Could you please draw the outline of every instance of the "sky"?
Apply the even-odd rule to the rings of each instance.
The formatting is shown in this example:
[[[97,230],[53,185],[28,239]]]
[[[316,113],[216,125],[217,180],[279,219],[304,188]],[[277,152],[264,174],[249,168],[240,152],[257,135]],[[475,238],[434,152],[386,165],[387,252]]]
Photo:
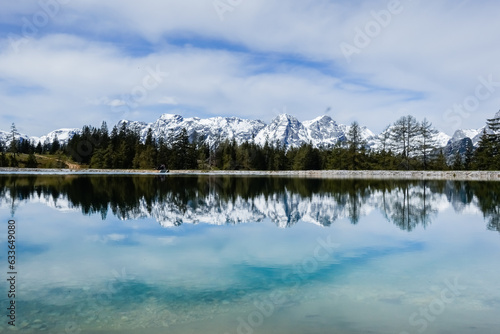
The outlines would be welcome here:
[[[8,131],[14,122],[19,132],[33,136],[40,136],[58,128],[80,128],[84,125],[99,126],[105,120],[110,127],[122,119],[153,122],[164,112],[188,117],[236,116],[268,122],[279,114],[287,113],[305,121],[327,114],[339,123],[348,124],[356,121],[378,134],[403,115],[413,115],[420,121],[426,118],[438,129],[451,135],[456,129],[478,129],[500,109],[500,46],[498,34],[500,30],[500,2],[492,0],[389,0],[141,0],[25,0],[0,2],[0,130]]]

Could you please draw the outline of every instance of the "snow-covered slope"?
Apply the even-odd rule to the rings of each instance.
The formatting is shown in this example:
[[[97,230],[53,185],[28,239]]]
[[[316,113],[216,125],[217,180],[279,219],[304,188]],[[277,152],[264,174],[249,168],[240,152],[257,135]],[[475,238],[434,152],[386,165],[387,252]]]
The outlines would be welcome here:
[[[147,124],[143,122],[119,121],[118,128],[125,124],[131,129],[135,130],[139,130],[142,139],[144,141],[150,128],[154,138],[166,137],[171,138],[177,136],[185,128],[191,140],[201,139],[210,144],[227,139],[231,140],[235,139],[239,143],[246,141],[251,141],[265,125],[263,122],[256,120],[246,120],[234,117],[217,117],[205,119],[195,118],[184,118],[178,115],[165,114],[153,123]]]
[[[12,139],[12,135],[11,132],[3,131],[0,130],[0,143],[3,143],[7,148],[10,144]],[[19,140],[29,140],[33,139],[28,136],[24,134],[16,134],[16,139]]]
[[[436,146],[440,148],[445,147],[451,138],[450,136],[445,133],[441,132],[438,132],[433,138],[433,139],[436,143]]]
[[[81,133],[81,129],[73,128],[62,128],[64,129],[60,129],[50,132],[50,133],[39,138],[32,137],[32,139],[36,144],[39,142],[42,144],[46,143],[44,142],[52,143],[56,137],[57,137],[60,144],[67,144],[70,139],[76,134],[80,134]]]
[[[263,128],[257,135],[255,139],[255,142],[260,145],[264,145],[266,141],[273,144],[278,142],[288,148],[291,147],[298,147],[303,143],[307,143],[310,139],[304,125],[296,118],[287,114],[282,114],[273,119],[270,124]]]
[[[478,129],[461,129],[456,131],[448,144],[448,146],[452,145],[457,142],[461,141],[466,138],[467,138],[471,139],[474,146],[476,147],[484,131],[488,134],[494,134],[495,132],[486,125],[485,126]],[[493,118],[500,118],[500,111],[498,111]]]
[[[217,117],[205,119],[195,118],[184,118],[178,115],[164,114],[155,122],[148,124],[143,122],[119,121],[118,128],[124,124],[131,129],[139,131],[144,141],[150,128],[155,138],[166,137],[171,138],[179,134],[185,128],[191,140],[201,139],[210,145],[227,139],[235,141],[240,144],[246,141],[263,145],[267,142],[273,145],[277,143],[287,148],[296,147],[309,143],[316,147],[328,147],[347,139],[350,126],[338,124],[329,116],[322,116],[310,121],[301,122],[293,116],[286,114],[282,114],[276,117],[267,125],[259,120],[250,120],[233,117]],[[361,134],[364,140],[370,140],[376,136],[367,127],[361,127]]]
[[[332,146],[339,142],[347,140],[346,136],[349,127],[345,125],[340,125],[335,122],[331,117],[327,116],[322,116],[312,120],[303,122],[304,127],[306,128],[308,137],[310,138],[314,146]]]
[[[226,140],[234,140],[240,144],[246,141],[264,145],[266,141],[271,144],[279,143],[287,148],[296,147],[309,142],[315,147],[330,147],[347,140],[350,126],[338,123],[330,117],[325,115],[311,120],[302,122],[293,116],[287,114],[283,114],[276,117],[268,124],[258,120],[243,119],[235,117],[216,117],[203,119],[195,117],[185,118],[179,115],[164,114],[151,124],[139,121],[121,120],[117,125],[120,129],[124,124],[127,128],[140,132],[143,142],[146,138],[147,134],[151,128],[154,138],[172,138],[185,129],[191,140],[202,140],[210,145]],[[436,135],[434,139],[438,148],[445,148],[448,144],[470,138],[476,146],[485,127],[479,129],[457,130],[453,137],[441,132]],[[20,138],[43,143],[47,141],[52,142],[56,136],[61,144],[65,144],[71,138],[82,130],[69,128],[56,130],[40,138],[21,135]],[[382,149],[383,145],[384,132],[377,136],[365,126],[361,125],[361,137],[367,141],[367,146],[376,150]],[[10,141],[10,133],[6,131],[0,131],[0,140],[7,146]],[[386,148],[398,146],[389,139],[386,142]],[[491,128],[486,130],[491,133]],[[500,116],[500,112],[495,116]]]
[[[483,127],[479,129],[465,129],[457,130],[452,137],[451,140],[453,142],[459,141],[465,138],[469,138],[472,139],[479,135],[481,135],[485,127]]]
[[[155,137],[163,135],[174,136],[178,134],[185,128],[191,139],[196,139],[193,137],[203,138],[207,143],[211,144],[226,139],[231,140],[235,139],[239,143],[246,141],[251,141],[265,125],[263,122],[256,120],[247,120],[234,117],[217,117],[205,119],[195,118],[187,118],[177,115],[164,114],[155,122],[147,126],[143,131],[147,132],[148,128],[151,128]]]

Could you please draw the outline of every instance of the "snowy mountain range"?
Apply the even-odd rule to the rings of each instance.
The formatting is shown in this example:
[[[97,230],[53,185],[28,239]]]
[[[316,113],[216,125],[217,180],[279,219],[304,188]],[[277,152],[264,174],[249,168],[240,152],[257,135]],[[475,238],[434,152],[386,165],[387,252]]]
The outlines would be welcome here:
[[[239,144],[246,141],[264,145],[266,141],[271,144],[278,143],[287,148],[298,147],[305,143],[311,143],[316,147],[325,147],[346,140],[350,127],[345,125],[340,125],[328,116],[322,116],[310,121],[301,122],[296,118],[287,114],[281,114],[267,124],[259,120],[251,120],[232,117],[217,117],[205,119],[195,118],[184,118],[178,115],[165,114],[153,123],[135,122],[122,120],[118,124],[118,128],[124,124],[129,128],[140,132],[142,140],[144,141],[150,128],[155,138],[176,136],[185,128],[191,140],[202,138],[209,145],[225,140],[234,140]],[[362,137],[367,140],[376,137],[368,128],[362,127]]]
[[[267,141],[273,144],[278,143],[287,148],[298,147],[305,143],[310,143],[315,147],[329,147],[346,140],[351,126],[339,124],[329,116],[322,116],[309,121],[300,122],[297,118],[287,114],[278,115],[268,124],[258,120],[245,119],[234,117],[216,117],[204,119],[195,117],[185,118],[179,115],[163,114],[160,118],[151,123],[136,121],[123,120],[116,123],[119,129],[123,124],[130,129],[137,130],[141,135],[142,141],[146,138],[148,131],[152,129],[153,137],[157,139],[161,137],[167,138],[178,135],[185,128],[191,140],[201,139],[210,145],[228,139],[241,143],[247,141],[263,145]],[[439,131],[435,139],[439,148],[450,147],[454,144],[469,137],[476,146],[484,129],[491,132],[486,126],[480,129],[458,130],[451,136]],[[82,130],[72,128],[55,130],[42,137],[32,137],[22,134],[17,137],[23,140],[30,140],[36,143],[52,142],[56,136],[62,145]],[[365,126],[361,126],[361,135],[371,149],[380,149],[382,134],[376,135]],[[6,145],[10,144],[11,134],[7,131],[0,131],[0,140]],[[500,112],[495,115],[500,116]]]
[[[485,130],[487,134],[494,134],[494,131],[491,129],[486,125],[485,126],[478,129],[457,130],[453,136],[450,140],[454,143],[462,140],[466,138],[467,138],[471,139],[474,146],[476,146]],[[498,111],[493,118],[500,118],[500,111]]]

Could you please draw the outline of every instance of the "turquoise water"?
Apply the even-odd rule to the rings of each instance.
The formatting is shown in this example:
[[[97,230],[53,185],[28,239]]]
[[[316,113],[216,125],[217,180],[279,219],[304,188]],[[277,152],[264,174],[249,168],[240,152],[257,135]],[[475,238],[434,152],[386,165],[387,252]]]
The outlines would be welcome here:
[[[345,333],[498,333],[499,323],[500,298],[498,257],[500,253],[499,184],[474,182],[349,181],[234,177],[200,177],[22,176],[0,176],[0,214],[2,218],[1,245],[2,275],[7,276],[7,227],[9,218],[16,221],[16,330],[26,333]],[[0,286],[3,296],[7,296],[8,286],[4,278]],[[0,329],[6,332],[10,328],[4,315]],[[7,315],[8,299],[2,298],[2,308]]]

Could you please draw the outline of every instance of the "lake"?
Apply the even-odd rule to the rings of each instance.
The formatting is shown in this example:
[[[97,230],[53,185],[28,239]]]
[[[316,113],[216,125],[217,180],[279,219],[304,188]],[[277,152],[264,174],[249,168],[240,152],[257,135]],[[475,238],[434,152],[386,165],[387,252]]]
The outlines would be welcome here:
[[[367,180],[332,180],[268,177],[180,176],[0,175],[1,251],[2,277],[0,288],[3,314],[0,331],[8,329],[10,301],[15,300],[15,328],[23,333],[218,333],[222,334],[283,333],[497,333],[500,326],[500,267],[498,263],[500,252],[500,183],[489,182]],[[15,267],[9,269],[8,236],[15,235]],[[11,287],[10,276],[15,276],[15,298],[6,298]]]

